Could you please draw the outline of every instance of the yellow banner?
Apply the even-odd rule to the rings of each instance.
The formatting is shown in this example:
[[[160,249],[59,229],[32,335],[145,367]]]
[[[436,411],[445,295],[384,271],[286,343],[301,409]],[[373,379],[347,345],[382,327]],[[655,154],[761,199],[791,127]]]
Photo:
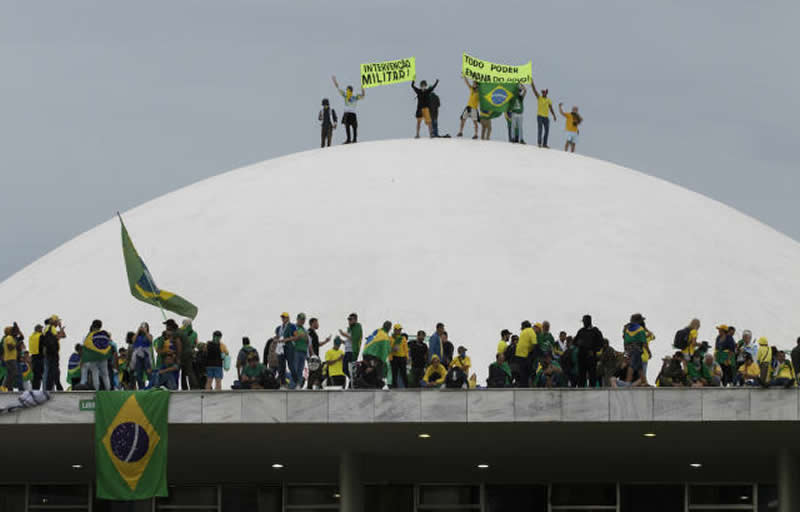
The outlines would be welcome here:
[[[413,80],[415,76],[415,57],[381,62],[361,64],[360,68],[361,84],[361,88],[366,88],[403,82],[408,82]]]
[[[518,66],[499,64],[479,59],[464,53],[463,58],[462,71],[465,77],[479,82],[496,83],[527,83],[532,81],[532,65],[531,61],[524,65]]]

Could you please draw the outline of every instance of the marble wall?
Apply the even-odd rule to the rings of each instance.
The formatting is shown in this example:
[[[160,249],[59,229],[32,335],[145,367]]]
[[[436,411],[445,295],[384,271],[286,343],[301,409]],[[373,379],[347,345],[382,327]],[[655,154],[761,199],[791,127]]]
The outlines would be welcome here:
[[[690,422],[713,421],[800,421],[800,389],[650,389],[555,389],[440,390],[260,391],[174,392],[170,399],[169,421],[176,424],[275,423],[391,423],[442,422],[456,423],[475,422]],[[93,412],[79,410],[79,401],[94,397],[90,392],[54,393],[52,400],[41,406],[9,414],[0,414],[0,424],[31,424],[94,423]],[[16,394],[4,394],[0,399],[0,406],[14,402]]]

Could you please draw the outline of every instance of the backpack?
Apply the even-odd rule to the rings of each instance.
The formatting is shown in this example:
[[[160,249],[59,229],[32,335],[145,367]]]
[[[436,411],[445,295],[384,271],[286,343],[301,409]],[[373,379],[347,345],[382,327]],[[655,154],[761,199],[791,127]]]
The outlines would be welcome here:
[[[674,339],[673,346],[678,349],[682,350],[688,348],[689,339],[689,335],[691,331],[691,327],[687,327],[676,332]]]
[[[467,382],[467,378],[465,373],[462,368],[455,366],[450,369],[446,376],[445,383],[445,388],[462,388]]]

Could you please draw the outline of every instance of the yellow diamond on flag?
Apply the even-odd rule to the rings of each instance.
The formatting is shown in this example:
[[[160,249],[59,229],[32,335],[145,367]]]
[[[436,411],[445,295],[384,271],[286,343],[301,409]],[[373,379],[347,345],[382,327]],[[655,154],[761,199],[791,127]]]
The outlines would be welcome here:
[[[133,394],[124,404],[108,428],[103,438],[102,443],[114,466],[133,492],[148,465],[156,447],[161,439],[139,405]]]
[[[510,101],[513,95],[508,89],[501,85],[499,85],[487,93],[484,97],[491,105],[495,107],[499,107]]]

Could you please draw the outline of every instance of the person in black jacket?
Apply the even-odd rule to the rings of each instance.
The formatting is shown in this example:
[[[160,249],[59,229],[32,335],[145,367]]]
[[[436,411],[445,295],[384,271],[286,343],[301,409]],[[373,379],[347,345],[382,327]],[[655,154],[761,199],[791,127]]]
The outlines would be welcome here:
[[[412,80],[411,87],[415,92],[417,97],[416,120],[416,133],[415,138],[419,138],[419,134],[421,123],[424,120],[429,130],[429,134],[432,138],[435,135],[432,127],[432,120],[430,108],[431,106],[431,95],[438,84],[438,78],[432,87],[428,88],[426,80],[421,81],[419,89],[415,84],[415,80]]]
[[[333,130],[336,129],[338,122],[336,111],[330,107],[328,98],[324,98],[322,101],[322,108],[319,113],[318,118],[321,124],[321,146],[322,148],[331,146],[332,136]]]
[[[582,320],[583,326],[577,333],[573,340],[578,349],[578,374],[577,387],[586,387],[587,379],[590,387],[595,387],[597,383],[597,363],[595,353],[603,347],[603,336],[600,330],[596,327],[592,325],[592,319],[590,315],[584,315]]]
[[[409,349],[409,356],[411,360],[411,366],[410,377],[408,380],[408,387],[412,388],[416,388],[420,387],[420,383],[424,375],[428,357],[428,348],[425,342],[426,333],[420,329],[417,334],[417,338],[408,343]]]

